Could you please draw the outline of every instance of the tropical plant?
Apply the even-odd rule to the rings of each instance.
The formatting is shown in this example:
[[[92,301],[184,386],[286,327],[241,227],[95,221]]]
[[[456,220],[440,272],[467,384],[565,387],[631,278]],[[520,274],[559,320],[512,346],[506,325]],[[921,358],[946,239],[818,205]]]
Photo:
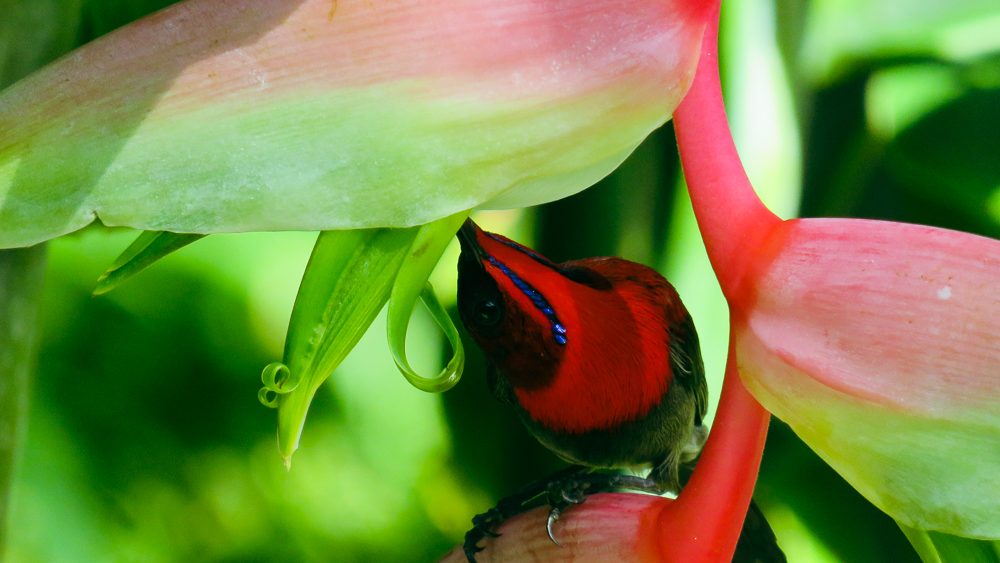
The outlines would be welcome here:
[[[694,73],[704,27],[714,21],[713,2],[395,2],[187,2],[123,28],[14,83],[56,55],[171,2],[6,0],[0,30],[0,82],[15,84],[0,93],[0,248],[0,374],[0,516],[26,415],[31,421],[10,524],[11,558],[56,560],[109,553],[164,558],[321,557],[331,545],[346,557],[425,558],[441,552],[492,497],[540,473],[546,456],[527,441],[467,383],[442,397],[412,394],[376,374],[384,346],[361,338],[387,301],[390,351],[409,381],[429,391],[454,385],[467,359],[448,311],[453,296],[424,288],[457,226],[472,208],[532,206],[580,191],[614,169],[679,103]],[[994,542],[998,534],[996,397],[1000,263],[996,240],[910,225],[851,220],[780,221],[760,204],[735,155],[712,82],[711,31],[699,81],[676,115],[678,139],[698,221],[731,315],[730,331],[688,209],[677,189],[669,132],[656,133],[598,187],[530,214],[510,212],[485,218],[530,236],[553,258],[612,253],[663,265],[693,309],[717,383],[732,333],[726,390],[703,466],[679,501],[628,499],[670,521],[696,511],[717,555],[726,553],[752,488],[768,418],[738,380],[868,499],[897,519],[924,560],[998,559]],[[726,0],[722,49],[736,141],[763,200],[780,214],[811,216],[842,215],[924,223],[997,237],[998,72],[992,2],[902,3],[819,0],[808,5]],[[773,424],[757,492],[790,556],[839,560],[911,557],[893,523],[859,498],[783,426]],[[47,288],[42,292],[46,242],[95,221],[147,230],[104,274],[97,291],[108,292],[150,263],[213,232],[322,229],[298,292],[282,354],[279,327],[291,308],[290,274],[306,260],[307,235],[213,235],[102,299],[89,300],[101,255],[109,258],[126,234],[96,227],[51,242]],[[284,359],[265,368],[261,401],[279,408],[279,448],[286,462],[309,432],[291,475],[276,471],[269,422],[247,402],[246,372],[280,353]],[[453,349],[437,377],[418,374],[434,365],[441,340],[420,315],[406,355],[407,326],[419,295]],[[601,529],[605,512],[629,507],[600,500],[581,507],[579,522]],[[29,416],[27,375],[37,346],[42,352]],[[640,536],[655,544],[685,534],[674,527],[671,537],[643,528]],[[326,400],[303,433],[306,412],[315,396]],[[534,452],[524,464],[512,464],[510,452]],[[742,460],[740,471],[725,471],[727,455]],[[454,284],[447,273],[437,272],[438,291]],[[318,393],[335,368],[332,393]]]

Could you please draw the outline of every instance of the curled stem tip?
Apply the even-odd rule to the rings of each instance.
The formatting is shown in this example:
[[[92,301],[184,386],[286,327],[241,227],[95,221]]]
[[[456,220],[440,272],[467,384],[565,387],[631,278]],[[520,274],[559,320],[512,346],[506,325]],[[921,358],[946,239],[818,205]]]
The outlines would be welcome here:
[[[273,362],[265,367],[262,373],[261,378],[263,386],[258,393],[258,399],[265,406],[272,408],[277,408],[279,404],[279,397],[295,390],[298,386],[301,380],[301,376],[294,376],[288,367],[284,364],[280,362]]]

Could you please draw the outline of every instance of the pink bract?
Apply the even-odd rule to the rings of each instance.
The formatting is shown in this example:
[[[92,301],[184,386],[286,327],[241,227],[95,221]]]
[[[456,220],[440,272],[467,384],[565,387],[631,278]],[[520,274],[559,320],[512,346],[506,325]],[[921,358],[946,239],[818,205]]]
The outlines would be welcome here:
[[[1000,241],[942,229],[899,223],[842,219],[780,220],[764,207],[746,177],[728,130],[715,65],[714,29],[709,31],[694,84],[675,115],[678,142],[694,209],[713,266],[730,307],[737,369],[749,389],[769,410],[790,424],[802,439],[872,502],[909,527],[977,538],[1000,538],[1000,439],[1000,246]]]
[[[696,0],[548,1],[187,0],[102,37],[0,92],[0,248],[30,245],[80,228],[93,221],[150,230],[197,233],[273,230],[329,230],[420,225],[477,207],[502,208],[538,204],[581,191],[612,171],[651,131],[669,119],[692,78],[705,17],[704,3]]]

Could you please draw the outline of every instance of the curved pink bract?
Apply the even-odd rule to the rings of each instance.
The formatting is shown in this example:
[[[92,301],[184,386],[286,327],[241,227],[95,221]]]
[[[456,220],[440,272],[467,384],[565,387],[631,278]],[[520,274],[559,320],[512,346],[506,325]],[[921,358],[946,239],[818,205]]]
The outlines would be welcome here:
[[[977,411],[994,410],[1000,398],[1000,285],[1000,245],[997,241],[964,233],[916,225],[849,219],[809,219],[785,222],[773,235],[781,246],[774,257],[755,265],[755,293],[747,307],[745,328],[785,361],[812,375],[816,381],[833,389],[896,410],[947,411],[949,417],[975,419]]]
[[[612,171],[650,132],[670,118],[693,77],[706,12],[697,0],[508,0],[423,1],[419,0],[187,0],[100,38],[0,92],[0,248],[31,245],[81,228],[93,221],[148,230],[195,233],[289,230],[332,230],[419,225],[474,208],[524,207],[560,198],[587,188]]]
[[[980,538],[1000,538],[1000,486],[994,477],[1000,468],[1000,421],[996,409],[1000,396],[1000,242],[968,234],[908,224],[844,219],[780,220],[764,207],[747,179],[728,131],[716,69],[705,65],[715,52],[706,36],[706,48],[692,89],[675,114],[678,142],[696,216],[710,258],[731,311],[733,345],[740,374],[750,391],[868,499],[909,527]]]
[[[620,493],[616,494],[599,494],[588,498],[584,504],[568,509],[553,529],[561,545],[552,544],[546,533],[547,507],[540,507],[507,521],[499,529],[501,536],[487,540],[480,545],[486,548],[475,556],[478,563],[505,561],[563,561],[603,563],[608,561],[653,562],[662,561],[656,543],[656,535],[649,527],[655,524],[661,512],[673,503],[668,499],[649,495]],[[461,548],[457,547],[446,555],[441,562],[465,563],[466,559]]]

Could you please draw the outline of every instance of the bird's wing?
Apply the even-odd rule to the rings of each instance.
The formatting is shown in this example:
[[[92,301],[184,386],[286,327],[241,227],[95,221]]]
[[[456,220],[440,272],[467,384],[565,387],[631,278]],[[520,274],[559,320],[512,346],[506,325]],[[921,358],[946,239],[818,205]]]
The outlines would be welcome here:
[[[675,381],[689,390],[695,396],[695,423],[700,425],[707,413],[708,405],[708,393],[704,367],[698,338],[693,321],[689,315],[685,314],[681,320],[670,331],[670,340],[669,344],[671,361]]]

